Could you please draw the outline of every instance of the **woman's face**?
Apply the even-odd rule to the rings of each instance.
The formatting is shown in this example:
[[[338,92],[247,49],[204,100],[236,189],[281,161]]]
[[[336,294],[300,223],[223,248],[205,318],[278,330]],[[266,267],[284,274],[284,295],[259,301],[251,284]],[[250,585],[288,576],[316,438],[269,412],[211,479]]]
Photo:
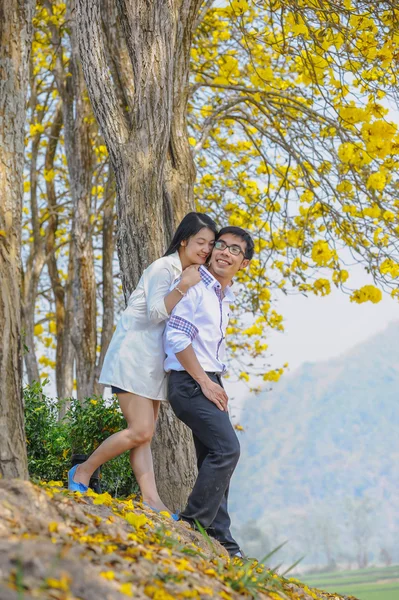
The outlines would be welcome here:
[[[206,227],[204,227],[195,235],[182,242],[181,248],[184,253],[184,259],[187,264],[205,264],[209,256],[212,251],[215,239],[215,233]]]

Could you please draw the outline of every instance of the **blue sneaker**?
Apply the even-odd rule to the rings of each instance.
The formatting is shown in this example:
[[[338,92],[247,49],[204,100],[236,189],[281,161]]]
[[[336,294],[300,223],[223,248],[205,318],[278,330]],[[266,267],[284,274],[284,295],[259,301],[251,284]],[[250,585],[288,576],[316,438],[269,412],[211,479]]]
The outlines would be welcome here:
[[[88,486],[87,486],[80,482],[76,482],[74,481],[74,477],[78,464],[77,464],[69,470],[68,475],[68,489],[71,491],[77,492],[84,493],[88,491]]]

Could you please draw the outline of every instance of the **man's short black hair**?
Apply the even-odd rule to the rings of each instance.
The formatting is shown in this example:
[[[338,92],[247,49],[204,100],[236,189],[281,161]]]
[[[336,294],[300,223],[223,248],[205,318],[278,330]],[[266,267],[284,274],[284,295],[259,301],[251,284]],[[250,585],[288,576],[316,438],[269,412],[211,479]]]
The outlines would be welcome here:
[[[220,230],[216,237],[216,241],[224,234],[231,234],[241,238],[246,244],[245,259],[252,260],[254,253],[254,243],[252,238],[250,234],[245,230],[240,227],[236,226],[226,226]]]

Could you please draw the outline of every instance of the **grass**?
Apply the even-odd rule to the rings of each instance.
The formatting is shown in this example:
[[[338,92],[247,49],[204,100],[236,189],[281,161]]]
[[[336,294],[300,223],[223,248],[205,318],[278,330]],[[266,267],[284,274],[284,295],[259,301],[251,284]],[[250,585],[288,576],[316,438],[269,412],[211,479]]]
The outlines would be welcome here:
[[[308,585],[320,589],[345,595],[351,595],[361,600],[399,600],[399,566],[392,566],[383,568],[376,567],[352,571],[344,571],[320,574],[312,574],[304,575],[300,578]]]

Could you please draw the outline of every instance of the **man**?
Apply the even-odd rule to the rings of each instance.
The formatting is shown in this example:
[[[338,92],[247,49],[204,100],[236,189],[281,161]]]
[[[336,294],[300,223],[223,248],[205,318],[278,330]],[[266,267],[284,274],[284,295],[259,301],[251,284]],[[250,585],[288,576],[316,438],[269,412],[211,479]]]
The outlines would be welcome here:
[[[197,456],[198,476],[185,508],[180,514],[180,518],[194,525],[196,520],[226,548],[231,556],[241,556],[240,548],[230,533],[230,520],[227,503],[230,480],[239,458],[240,450],[238,439],[230,421],[227,408],[228,398],[223,388],[221,377],[224,371],[225,333],[229,318],[229,306],[236,300],[230,286],[233,278],[239,270],[247,267],[254,254],[254,246],[251,236],[242,228],[230,226],[221,230],[214,245],[209,268],[199,267],[201,281],[185,293],[179,292],[184,296],[172,312],[165,329],[165,370],[169,372],[168,397],[176,416],[192,430]]]

